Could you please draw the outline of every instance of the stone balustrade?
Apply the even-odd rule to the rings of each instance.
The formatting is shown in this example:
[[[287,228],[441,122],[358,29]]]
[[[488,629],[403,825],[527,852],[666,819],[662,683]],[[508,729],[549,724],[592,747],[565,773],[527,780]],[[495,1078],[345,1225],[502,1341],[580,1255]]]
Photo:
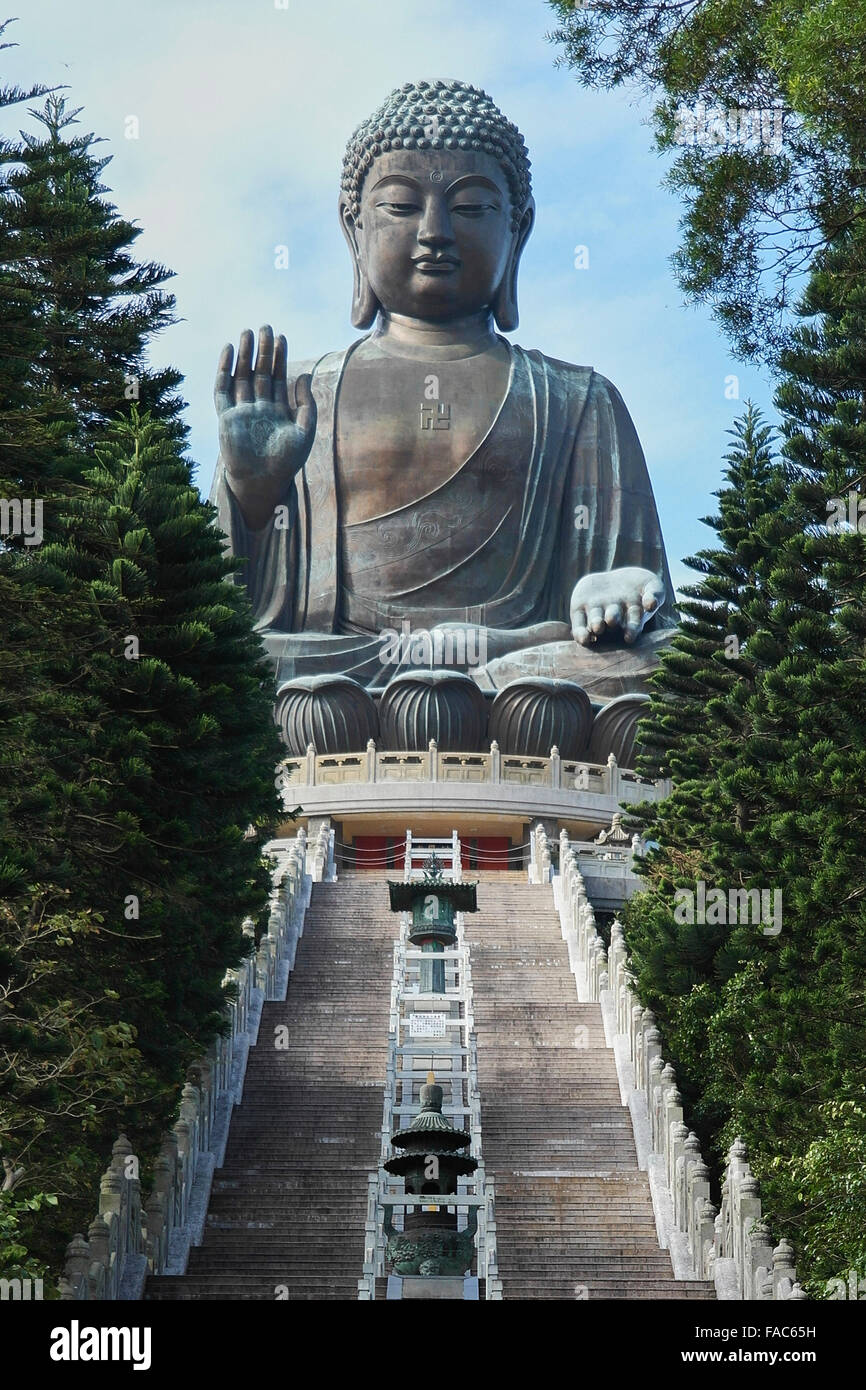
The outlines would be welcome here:
[[[423,877],[429,857],[435,854],[442,866],[443,872],[449,875],[454,882],[462,882],[462,862],[460,842],[457,831],[453,830],[450,837],[413,836],[411,829],[407,829],[404,846],[403,865],[403,881]]]
[[[631,845],[625,848],[595,842],[569,839],[567,831],[561,830],[558,842],[558,852],[561,860],[570,850],[576,854],[580,865],[591,873],[594,878],[633,878],[636,884],[638,880],[634,871],[635,859],[642,856],[642,847],[638,836],[634,836]],[[546,835],[540,837],[537,830],[530,835],[530,882],[537,883],[552,881],[555,873],[554,846]]]
[[[305,831],[300,830],[295,840],[272,841],[264,849],[274,860],[267,933],[238,969],[226,971],[228,1033],[215,1039],[205,1058],[190,1068],[181,1093],[178,1117],[152,1165],[150,1192],[145,1202],[138,1160],[124,1134],[114,1144],[111,1161],[101,1180],[97,1213],[85,1237],[78,1233],[67,1247],[65,1267],[59,1285],[62,1300],[133,1300],[142,1298],[147,1275],[180,1274],[185,1270],[190,1246],[201,1240],[213,1173],[222,1161],[232,1108],[240,1099],[249,1047],[255,1042],[263,1000],[284,997],[309,899],[311,874],[305,868],[310,852]],[[313,849],[313,865],[328,865],[328,848],[320,837]],[[249,919],[242,928],[252,944],[255,929]]]
[[[571,965],[581,1000],[601,1003],[610,1042],[614,1047],[623,1095],[631,1109],[641,1167],[649,1171],[660,1236],[666,1236],[677,1278],[714,1280],[719,1299],[768,1300],[806,1299],[797,1281],[791,1246],[784,1239],[774,1247],[762,1214],[758,1183],[749,1168],[744,1144],[738,1139],[729,1152],[718,1212],[712,1201],[709,1174],[696,1135],[684,1124],[682,1100],[673,1067],[662,1058],[661,1038],[652,1012],[642,1006],[636,994],[621,924],[613,922],[609,951],[599,935],[576,850],[564,836],[554,888]],[[541,824],[532,833],[530,881],[544,884],[553,878],[551,844]]]
[[[371,738],[364,752],[319,755],[311,743],[303,757],[288,757],[280,763],[281,790],[360,783],[417,782],[470,782],[581,790],[613,797],[628,803],[662,799],[671,790],[668,780],[649,781],[631,770],[619,768],[612,753],[604,766],[561,757],[557,748],[553,746],[549,758],[503,754],[494,740],[488,752],[444,752],[432,739],[426,751],[381,751]]]
[[[308,843],[306,853],[306,870],[313,882],[333,881],[336,876],[334,853],[335,841],[335,831],[325,824],[321,824],[314,840]]]

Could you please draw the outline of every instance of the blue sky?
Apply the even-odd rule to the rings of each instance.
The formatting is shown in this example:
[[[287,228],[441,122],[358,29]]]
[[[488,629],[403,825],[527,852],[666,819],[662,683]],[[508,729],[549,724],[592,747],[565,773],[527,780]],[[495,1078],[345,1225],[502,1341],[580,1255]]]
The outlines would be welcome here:
[[[29,0],[22,18],[6,33],[20,46],[1,55],[4,82],[66,82],[85,128],[106,138],[103,152],[114,156],[104,175],[121,214],[143,225],[138,254],[171,266],[181,322],[159,338],[151,356],[182,370],[199,485],[207,493],[217,450],[211,386],[220,345],[268,321],[289,337],[291,355],[303,359],[344,345],[356,335],[349,322],[351,267],[335,214],[345,139],[394,86],[411,79],[456,77],[485,88],[525,135],[532,160],[538,222],[522,262],[519,325],[513,340],[558,358],[591,365],[615,382],[632,413],[647,456],[675,584],[690,574],[679,561],[711,540],[698,518],[712,511],[728,429],[749,395],[773,417],[769,380],[757,368],[736,362],[706,310],[686,306],[669,269],[681,208],[661,184],[666,166],[653,150],[646,102],[623,94],[585,93],[567,70],[554,68],[557,51],[545,38],[556,18],[541,0],[437,0],[435,7],[412,0],[326,0],[155,0],[120,6],[116,0]],[[6,129],[27,123],[24,107],[6,113]],[[289,269],[275,269],[274,247],[289,247]],[[575,270],[575,246],[588,247],[589,268]],[[726,398],[726,378],[738,377],[739,400]],[[129,116],[138,118],[138,139],[125,139]]]

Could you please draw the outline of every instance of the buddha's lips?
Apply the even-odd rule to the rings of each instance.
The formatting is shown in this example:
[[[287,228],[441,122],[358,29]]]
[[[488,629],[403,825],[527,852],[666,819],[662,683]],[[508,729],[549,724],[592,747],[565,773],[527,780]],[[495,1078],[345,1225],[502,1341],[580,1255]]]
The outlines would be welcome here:
[[[460,262],[454,258],[446,257],[421,257],[412,261],[415,268],[426,272],[439,272],[448,271],[459,268]]]

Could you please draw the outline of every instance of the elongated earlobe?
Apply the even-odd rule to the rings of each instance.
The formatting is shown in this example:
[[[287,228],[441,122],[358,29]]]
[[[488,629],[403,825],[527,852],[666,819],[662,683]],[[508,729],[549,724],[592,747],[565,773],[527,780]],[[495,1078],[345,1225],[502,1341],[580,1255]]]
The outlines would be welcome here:
[[[366,278],[356,266],[354,277],[354,284],[351,317],[351,322],[355,328],[366,329],[372,326],[381,307]]]
[[[491,307],[498,328],[504,332],[512,331],[518,326],[519,320],[517,289],[517,282],[520,258],[533,226],[535,209],[534,200],[530,198],[525,208],[517,234],[514,241],[511,255],[500,285],[494,297]]]
[[[349,247],[353,268],[353,293],[351,315],[351,321],[354,327],[365,329],[372,325],[381,306],[370,286],[362,267],[355,222],[346,200],[341,197],[339,205],[340,225]]]

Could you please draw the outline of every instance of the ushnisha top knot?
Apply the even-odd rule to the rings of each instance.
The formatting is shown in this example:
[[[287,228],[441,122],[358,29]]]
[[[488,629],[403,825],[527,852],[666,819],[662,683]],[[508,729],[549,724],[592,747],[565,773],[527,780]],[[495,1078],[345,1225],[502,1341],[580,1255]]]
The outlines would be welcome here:
[[[343,162],[341,185],[353,218],[358,219],[364,178],[378,155],[394,150],[472,150],[486,153],[496,159],[506,175],[511,199],[512,227],[516,229],[531,193],[530,163],[524,138],[484,91],[457,80],[408,82],[391,93],[381,106],[365,121],[359,125],[349,140]]]

